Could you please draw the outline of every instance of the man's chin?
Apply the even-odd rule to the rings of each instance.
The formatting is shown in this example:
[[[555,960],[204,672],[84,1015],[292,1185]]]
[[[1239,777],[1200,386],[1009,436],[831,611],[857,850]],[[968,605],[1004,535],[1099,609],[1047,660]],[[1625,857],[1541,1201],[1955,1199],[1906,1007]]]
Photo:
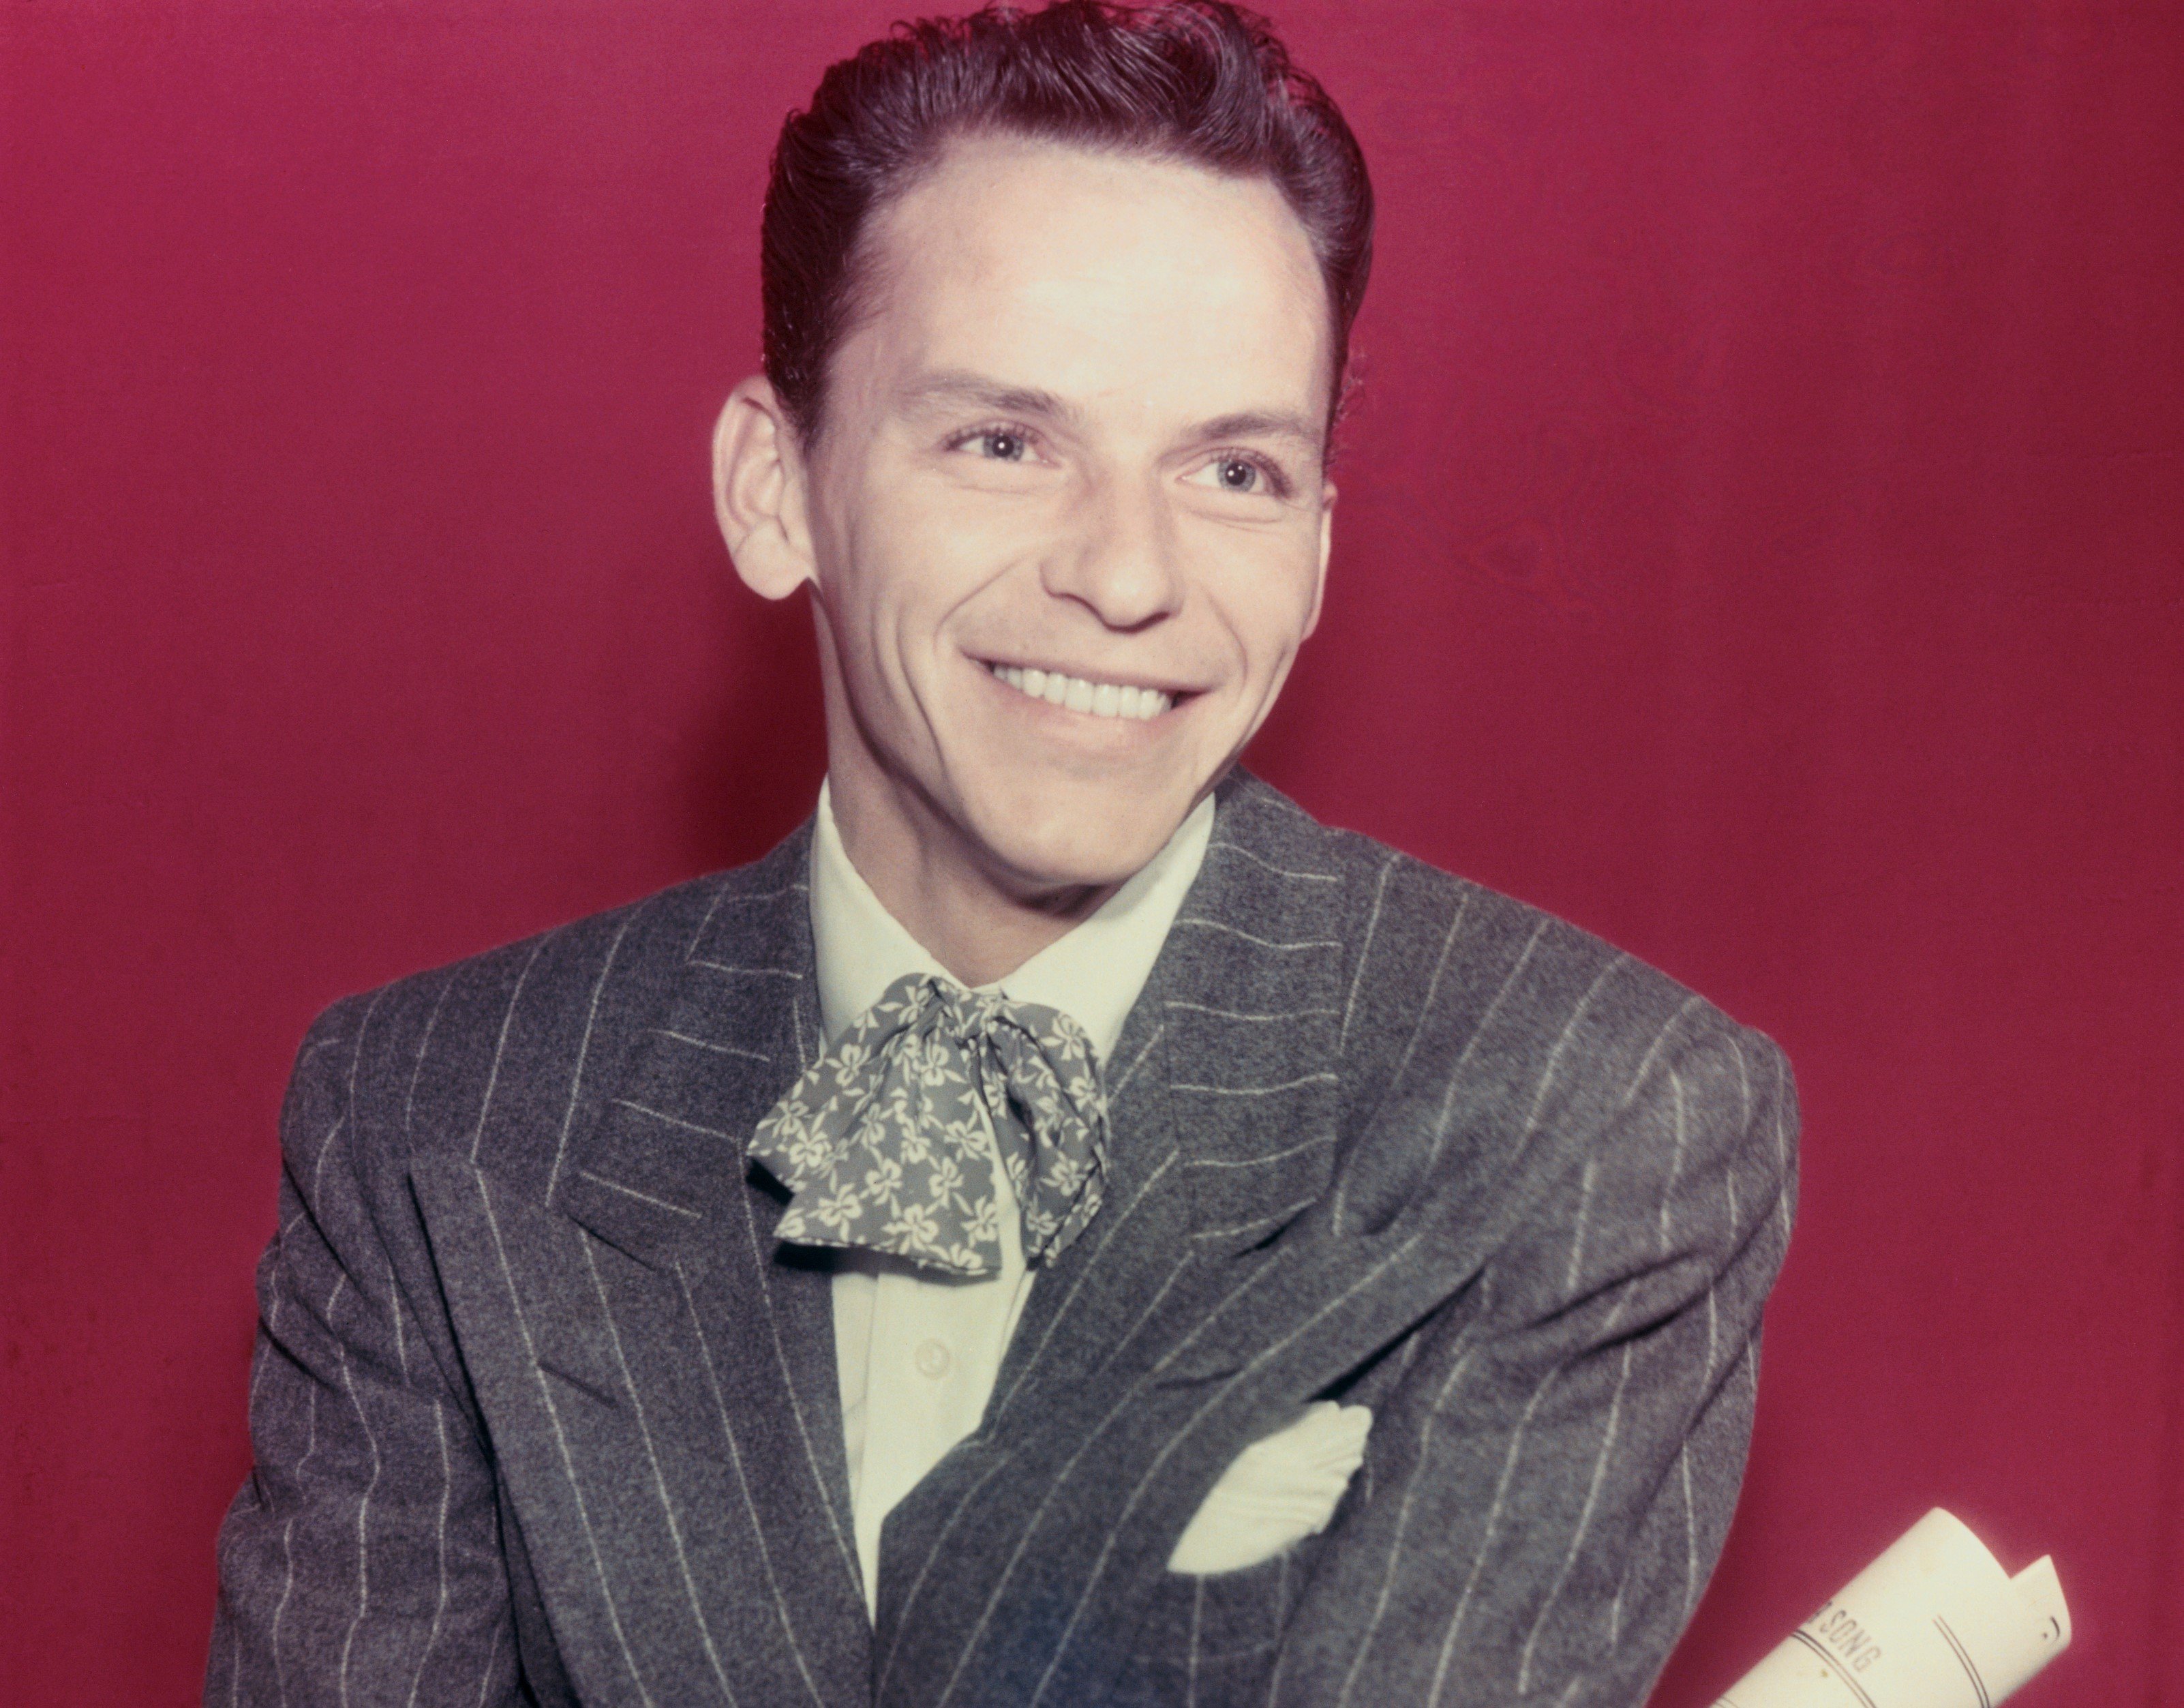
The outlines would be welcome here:
[[[998,806],[979,815],[978,837],[991,857],[1027,887],[1038,890],[1117,887],[1158,856],[1193,804],[1190,798],[1149,800],[1143,793],[1071,790],[1063,803],[1046,799],[1036,808],[1016,811]]]

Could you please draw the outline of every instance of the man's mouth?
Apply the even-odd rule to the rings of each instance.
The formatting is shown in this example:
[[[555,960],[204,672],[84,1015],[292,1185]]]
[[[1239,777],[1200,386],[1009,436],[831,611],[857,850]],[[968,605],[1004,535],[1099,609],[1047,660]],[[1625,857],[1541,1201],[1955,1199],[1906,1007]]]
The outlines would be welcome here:
[[[986,667],[996,678],[1028,696],[1093,717],[1147,722],[1167,712],[1173,703],[1173,695],[1164,691],[1129,684],[1100,681],[1041,669],[989,663]]]

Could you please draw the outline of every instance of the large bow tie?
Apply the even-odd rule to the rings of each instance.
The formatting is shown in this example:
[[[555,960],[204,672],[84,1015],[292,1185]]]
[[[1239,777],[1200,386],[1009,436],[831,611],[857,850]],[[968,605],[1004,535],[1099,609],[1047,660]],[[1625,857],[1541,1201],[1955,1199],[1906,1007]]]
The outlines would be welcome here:
[[[1000,1269],[1000,1203],[989,1160],[996,1150],[1018,1203],[1027,1262],[1052,1261],[1081,1231],[1100,1205],[1107,1143],[1107,1102],[1089,1038],[1074,1019],[1054,1009],[967,990],[935,976],[902,977],[799,1080],[756,1129],[749,1151],[794,1194],[775,1231],[784,1242],[877,1249],[961,1275],[989,1275]]]

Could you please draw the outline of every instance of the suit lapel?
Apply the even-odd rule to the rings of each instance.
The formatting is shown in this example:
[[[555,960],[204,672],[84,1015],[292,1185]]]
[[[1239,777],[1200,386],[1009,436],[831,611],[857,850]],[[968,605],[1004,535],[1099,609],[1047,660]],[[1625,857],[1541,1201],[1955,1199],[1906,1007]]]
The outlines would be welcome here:
[[[1148,1339],[1145,1369],[1162,1385],[1190,1385],[1216,1376],[1245,1376],[1276,1419],[1399,1336],[1473,1275],[1487,1249],[1468,1200],[1440,1195],[1419,1203],[1369,1235],[1344,1214],[1344,1138],[1342,1029],[1357,978],[1354,902],[1331,856],[1332,836],[1277,791],[1240,773],[1225,790],[1205,874],[1182,911],[1165,964],[1169,1114],[1190,1199],[1197,1271]]]
[[[752,1127],[801,1070],[819,1042],[805,880],[807,835],[726,879],[589,1130],[573,1135],[543,1205],[521,1202],[487,1174],[444,1158],[412,1169],[488,1422],[569,1667],[586,1700],[861,1703],[868,1693],[869,1632],[853,1555],[827,1273],[775,1260],[776,1197],[748,1177],[743,1153]]]
[[[1177,918],[1160,993],[1167,1027],[1167,1089],[1192,1204],[1194,1247],[1206,1259],[1222,1259],[1262,1246],[1324,1196],[1333,1172],[1339,1110],[1339,1032],[1347,949],[1343,939],[1340,877],[1323,859],[1324,834],[1279,794],[1241,775],[1225,790],[1201,882]]]
[[[1187,1320],[1194,1264],[1261,1244],[1324,1192],[1332,1164],[1338,1108],[1336,1064],[1343,960],[1337,878],[1280,835],[1295,807],[1240,773],[1221,786],[1208,853],[1106,1066],[1114,1130],[1106,1203],[1084,1235],[1034,1285],[997,1381],[989,1426],[1032,1400],[1082,1382],[1168,1319]]]

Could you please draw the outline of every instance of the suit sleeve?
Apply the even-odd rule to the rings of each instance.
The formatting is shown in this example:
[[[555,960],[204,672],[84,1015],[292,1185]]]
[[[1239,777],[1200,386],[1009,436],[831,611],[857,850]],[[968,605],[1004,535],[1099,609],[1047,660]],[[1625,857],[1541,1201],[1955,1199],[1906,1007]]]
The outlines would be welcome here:
[[[1794,1201],[1795,1100],[1785,1060],[1769,1041],[1719,1020],[1680,1050],[1670,1050],[1609,1114],[1470,1286],[1421,1327],[1359,1391],[1376,1411],[1367,1459],[1320,1550],[1283,1640],[1274,1700],[1338,1707],[1401,1701],[1451,1708],[1638,1708],[1702,1591],[1729,1527],[1752,1427],[1762,1305],[1784,1256]]]
[[[218,1542],[220,1589],[206,1685],[207,1704],[487,1705],[519,1700],[516,1663],[493,1474],[466,1399],[455,1390],[401,1286],[376,1225],[354,1104],[375,1002],[359,998],[327,1011],[304,1041],[283,1109],[279,1225],[257,1271],[260,1323],[251,1371],[249,1406],[254,1466],[228,1511]]]

